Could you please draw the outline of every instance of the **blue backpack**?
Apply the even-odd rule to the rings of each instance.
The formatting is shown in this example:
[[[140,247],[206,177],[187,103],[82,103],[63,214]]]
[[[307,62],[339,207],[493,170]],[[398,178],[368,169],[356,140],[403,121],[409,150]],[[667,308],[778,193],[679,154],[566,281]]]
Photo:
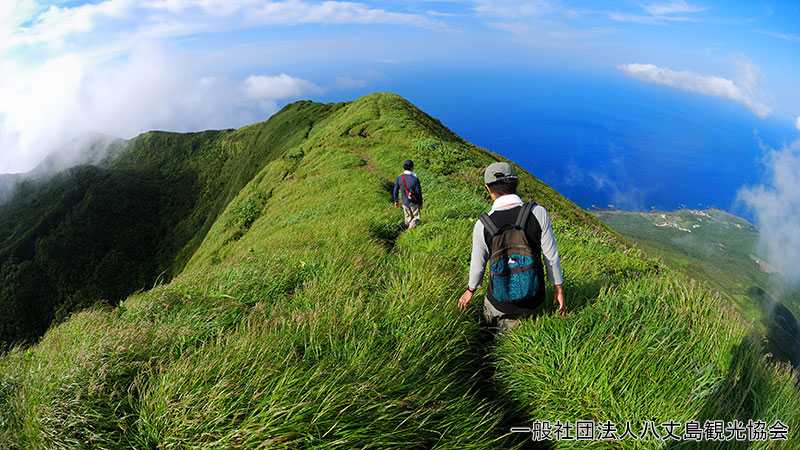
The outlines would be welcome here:
[[[527,222],[535,203],[526,203],[521,207],[515,223],[498,228],[489,215],[484,213],[480,217],[481,222],[492,237],[491,244],[492,253],[489,258],[490,274],[489,293],[495,301],[503,303],[515,303],[535,296],[541,282],[536,265],[540,264],[530,246],[525,231]]]

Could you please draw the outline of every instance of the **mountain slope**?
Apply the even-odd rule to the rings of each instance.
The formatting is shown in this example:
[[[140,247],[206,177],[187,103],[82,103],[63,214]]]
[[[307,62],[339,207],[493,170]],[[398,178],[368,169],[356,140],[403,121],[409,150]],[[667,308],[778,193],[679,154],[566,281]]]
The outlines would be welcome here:
[[[531,419],[613,421],[778,418],[796,428],[800,424],[791,374],[761,361],[759,344],[718,296],[627,246],[605,226],[527,173],[521,175],[522,193],[550,209],[562,255],[571,312],[565,319],[550,312],[491,343],[480,334],[477,303],[464,315],[454,305],[465,284],[472,224],[488,203],[479,179],[483,167],[497,157],[466,143],[406,101],[391,94],[375,94],[347,104],[327,105],[300,103],[286,108],[325,108],[314,122],[286,120],[285,111],[267,121],[285,123],[283,150],[277,155],[254,139],[223,147],[228,158],[207,157],[203,146],[190,145],[194,136],[155,133],[143,136],[136,151],[123,153],[115,163],[120,169],[150,161],[167,178],[185,164],[209,181],[196,204],[219,209],[215,215],[194,208],[183,221],[201,231],[173,244],[175,277],[169,283],[131,296],[117,307],[87,309],[52,329],[32,348],[13,350],[0,358],[0,446],[27,448],[198,448],[401,447],[440,448],[497,448],[521,444],[508,430]],[[399,212],[388,204],[388,187],[403,159],[415,159],[427,199],[420,227],[401,233]],[[253,135],[249,128],[224,134]]]
[[[200,243],[225,206],[263,165],[303,140],[314,123],[342,105],[318,105],[302,102],[287,107],[270,121],[236,130],[181,134],[158,132],[146,133],[129,142],[113,142],[113,151],[101,151],[104,147],[94,143],[83,150],[84,160],[95,162],[95,166],[76,167],[49,179],[43,175],[65,163],[62,158],[49,158],[30,174],[9,203],[0,205],[0,278],[3,282],[0,298],[0,347],[5,343],[30,341],[42,335],[53,320],[60,320],[71,312],[99,301],[115,304],[135,291],[152,287],[157,280],[168,280],[179,271]],[[79,150],[67,149],[71,156]]]

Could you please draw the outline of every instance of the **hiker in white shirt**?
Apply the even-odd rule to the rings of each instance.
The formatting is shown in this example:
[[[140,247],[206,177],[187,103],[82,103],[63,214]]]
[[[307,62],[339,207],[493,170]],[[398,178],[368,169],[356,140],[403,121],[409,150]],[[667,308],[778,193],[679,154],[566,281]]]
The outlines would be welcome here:
[[[540,312],[544,305],[545,291],[544,270],[554,287],[553,299],[562,315],[566,311],[560,258],[550,219],[545,208],[534,203],[526,203],[516,194],[518,179],[510,164],[503,162],[490,164],[485,170],[484,181],[493,202],[491,210],[477,221],[473,229],[471,260],[468,287],[457,303],[460,308],[465,310],[482,280],[487,262],[490,262],[489,288],[483,304],[484,319],[492,326],[505,330],[515,327],[521,318],[531,316]],[[493,244],[502,248],[492,248]]]

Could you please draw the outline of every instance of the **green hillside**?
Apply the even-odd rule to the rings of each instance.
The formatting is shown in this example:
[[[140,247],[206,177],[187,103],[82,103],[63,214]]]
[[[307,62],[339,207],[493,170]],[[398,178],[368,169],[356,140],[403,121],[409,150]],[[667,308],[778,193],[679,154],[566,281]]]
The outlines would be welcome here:
[[[120,239],[138,235],[137,224],[153,226],[135,251],[119,250],[117,273],[122,291],[136,292],[115,307],[98,305],[84,310],[48,330],[34,346],[13,349],[0,358],[0,448],[500,448],[521,446],[525,436],[509,434],[510,427],[537,420],[656,421],[780,419],[792,428],[791,443],[754,442],[747,448],[791,448],[800,445],[800,397],[790,371],[764,362],[760,340],[718,294],[630,246],[607,227],[526,172],[521,175],[522,194],[549,208],[559,242],[570,312],[565,318],[549,312],[492,341],[480,332],[477,301],[466,314],[458,312],[456,300],[466,285],[471,229],[478,214],[489,207],[481,181],[482,167],[499,157],[468,144],[402,98],[389,94],[374,94],[346,104],[293,103],[266,122],[237,130],[191,134],[147,133],[102,167],[77,171],[140,173],[155,184],[152,214],[137,208],[114,212]],[[403,159],[414,158],[427,197],[421,225],[403,233],[400,212],[390,206],[387,193]],[[39,242],[69,240],[93,217],[86,206],[51,218],[41,235],[26,237],[38,254]],[[126,202],[127,191],[93,186],[98,192],[77,197],[90,206],[96,194],[110,196],[100,203]],[[594,443],[597,448],[664,448],[675,443],[630,440],[619,443]],[[35,218],[64,202],[30,201],[21,211]],[[130,272],[127,263],[150,258],[153,269],[146,273]],[[584,447],[586,442],[559,442],[557,448]],[[90,288],[106,296],[101,276]],[[142,280],[166,280],[149,290]],[[30,200],[48,192],[32,186]],[[115,251],[119,241],[97,251]]]
[[[60,320],[76,310],[100,302],[115,304],[133,292],[153,287],[156,281],[168,280],[180,270],[199,245],[224,208],[264,165],[301,141],[317,118],[340,106],[299,103],[288,107],[271,121],[236,130],[183,134],[159,132],[146,133],[127,143],[115,142],[116,149],[101,151],[97,144],[84,148],[84,160],[98,162],[95,166],[75,167],[52,178],[42,178],[42,174],[65,163],[57,158],[48,158],[32,172],[30,179],[17,186],[13,200],[0,206],[0,308],[0,349],[6,344],[29,341],[41,336],[53,320]]]
[[[611,210],[595,212],[598,218],[618,232],[644,246],[648,252],[664,258],[672,267],[679,268],[714,283],[714,287],[731,295],[745,311],[752,303],[748,297],[748,291],[752,288],[769,289],[771,266],[757,250],[758,233],[753,225],[742,219],[720,210],[697,211],[693,210],[680,210],[672,212],[633,212]]]

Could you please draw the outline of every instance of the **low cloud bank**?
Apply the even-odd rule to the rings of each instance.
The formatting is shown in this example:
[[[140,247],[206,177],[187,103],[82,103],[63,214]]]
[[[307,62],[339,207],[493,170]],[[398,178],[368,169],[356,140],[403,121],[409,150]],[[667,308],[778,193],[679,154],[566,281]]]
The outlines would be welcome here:
[[[768,180],[762,185],[743,188],[738,195],[739,200],[754,213],[759,231],[759,243],[760,249],[771,265],[777,268],[791,287],[800,287],[800,140],[782,149],[770,151],[764,162],[767,170]]]
[[[109,63],[81,54],[65,54],[33,68],[0,59],[0,152],[0,173],[24,172],[30,170],[46,156],[80,136],[95,132],[122,138],[129,138],[149,129],[165,129],[181,131],[234,127],[264,119],[276,111],[280,103],[306,95],[320,93],[321,89],[312,82],[284,74],[271,75],[255,74],[240,80],[206,74],[192,63],[157,47],[144,47],[136,50],[123,60]]]

